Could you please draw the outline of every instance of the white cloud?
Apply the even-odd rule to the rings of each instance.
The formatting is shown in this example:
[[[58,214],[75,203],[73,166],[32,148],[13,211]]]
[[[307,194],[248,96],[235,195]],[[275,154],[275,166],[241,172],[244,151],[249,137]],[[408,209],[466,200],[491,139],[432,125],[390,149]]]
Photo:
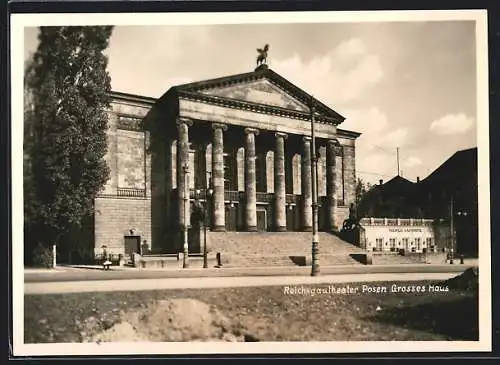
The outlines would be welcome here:
[[[403,145],[406,141],[409,132],[407,128],[405,127],[401,127],[392,131],[387,134],[382,138],[380,143],[385,147],[388,148],[395,148]]]
[[[356,168],[356,174],[364,180],[373,184],[378,183],[379,179],[387,181],[396,175],[396,158],[386,153],[374,149],[371,151],[364,151],[362,154],[357,151]]]
[[[370,87],[376,84],[383,78],[384,74],[378,55],[368,52],[364,42],[358,38],[352,38],[341,43],[326,54],[314,58],[306,62],[297,54],[289,58],[281,60],[274,60],[270,66],[299,87],[309,91],[317,98],[329,105],[334,105],[338,103],[358,98]]]
[[[340,126],[343,128],[353,130],[369,136],[373,135],[382,131],[387,127],[388,123],[387,116],[381,111],[377,107],[373,107],[367,110],[348,110],[342,113],[346,118],[345,122]]]
[[[348,73],[336,75],[337,79],[337,85],[341,85],[342,95],[344,100],[349,100],[354,99],[360,95],[369,87],[375,84],[383,78],[383,71],[378,56],[374,55],[366,55],[360,59],[360,60]]]
[[[338,45],[335,50],[336,55],[340,58],[344,58],[349,59],[349,58],[358,56],[366,52],[366,48],[364,43],[361,39],[357,38],[351,38],[343,42]]]
[[[422,160],[419,158],[415,156],[411,156],[403,160],[403,166],[408,167],[413,167],[418,166],[422,164]]]
[[[341,128],[357,131],[363,133],[356,143],[356,165],[357,175],[363,179],[371,183],[378,183],[379,179],[387,180],[395,174],[395,150],[393,154],[386,146],[384,139],[388,134],[389,120],[385,113],[376,107],[362,110],[346,110],[341,113],[346,116],[346,120],[341,126]]]
[[[364,156],[363,157],[358,164],[357,168],[361,171],[369,172],[373,172],[373,166],[380,166],[384,164],[386,159],[387,159],[386,155],[379,153],[371,153]]]
[[[474,118],[472,118],[463,113],[458,113],[456,114],[449,114],[442,117],[432,122],[430,126],[431,131],[441,135],[447,135],[460,134],[465,132],[469,130],[475,123]]]

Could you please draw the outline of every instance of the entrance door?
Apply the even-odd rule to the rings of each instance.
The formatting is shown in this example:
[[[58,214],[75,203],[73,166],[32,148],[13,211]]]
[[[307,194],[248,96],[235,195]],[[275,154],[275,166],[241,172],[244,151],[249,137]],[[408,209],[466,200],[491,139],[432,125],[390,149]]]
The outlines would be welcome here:
[[[261,209],[257,209],[256,213],[257,217],[257,230],[260,231],[266,231],[267,229],[267,223],[266,210]]]
[[[125,245],[125,254],[128,255],[131,260],[132,258],[134,253],[140,253],[140,236],[126,236],[124,237]]]
[[[233,205],[231,208],[231,205],[227,205],[225,211],[225,217],[226,231],[237,231],[238,209],[236,205]]]
[[[321,203],[320,207],[318,209],[318,230],[321,231],[325,231],[327,228],[327,212],[326,205],[323,201],[319,200],[319,203]]]
[[[287,231],[295,231],[296,227],[295,226],[295,218],[296,206],[288,206],[286,209],[286,227]]]

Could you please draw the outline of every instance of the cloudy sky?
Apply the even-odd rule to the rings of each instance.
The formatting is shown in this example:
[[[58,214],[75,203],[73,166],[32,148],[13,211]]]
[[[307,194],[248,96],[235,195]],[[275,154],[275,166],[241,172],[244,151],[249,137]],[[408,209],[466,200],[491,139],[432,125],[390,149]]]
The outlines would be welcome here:
[[[357,143],[357,175],[368,181],[388,180],[397,173],[396,148],[400,148],[400,160],[402,175],[411,180],[425,177],[458,150],[476,146],[476,61],[475,26],[473,21],[438,21],[432,22],[401,22],[314,24],[175,26],[115,26],[108,51],[112,88],[117,91],[159,98],[169,87],[177,84],[252,71],[255,67],[256,49],[269,42],[270,48],[268,63],[270,68],[345,116],[347,120],[339,127],[363,133]],[[25,58],[29,57],[37,47],[37,28],[25,28]]]

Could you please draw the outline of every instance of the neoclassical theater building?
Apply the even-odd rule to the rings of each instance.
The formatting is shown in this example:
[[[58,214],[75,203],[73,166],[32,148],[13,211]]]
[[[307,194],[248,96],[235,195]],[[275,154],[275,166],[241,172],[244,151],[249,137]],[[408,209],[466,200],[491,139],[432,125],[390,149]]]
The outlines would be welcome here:
[[[152,251],[170,253],[182,251],[182,231],[185,226],[193,231],[193,207],[196,200],[205,206],[207,231],[259,231],[263,232],[310,231],[312,227],[311,142],[311,105],[314,105],[315,130],[318,161],[319,229],[325,231],[335,230],[341,227],[355,198],[355,143],[359,133],[338,128],[345,118],[264,65],[250,72],[172,87],[159,99],[113,92],[109,115],[108,152],[106,158],[111,170],[111,178],[95,202],[95,249],[105,245],[115,253],[131,253],[146,243]],[[199,252],[199,246],[190,243],[190,251]]]

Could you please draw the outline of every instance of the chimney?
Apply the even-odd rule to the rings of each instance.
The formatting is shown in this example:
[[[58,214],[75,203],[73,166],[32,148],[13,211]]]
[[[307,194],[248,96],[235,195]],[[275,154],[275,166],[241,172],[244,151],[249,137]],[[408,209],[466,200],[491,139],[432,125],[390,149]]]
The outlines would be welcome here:
[[[383,180],[381,178],[379,181],[380,186],[381,185],[383,184]]]
[[[417,183],[420,183],[420,178],[421,177],[417,176]]]

